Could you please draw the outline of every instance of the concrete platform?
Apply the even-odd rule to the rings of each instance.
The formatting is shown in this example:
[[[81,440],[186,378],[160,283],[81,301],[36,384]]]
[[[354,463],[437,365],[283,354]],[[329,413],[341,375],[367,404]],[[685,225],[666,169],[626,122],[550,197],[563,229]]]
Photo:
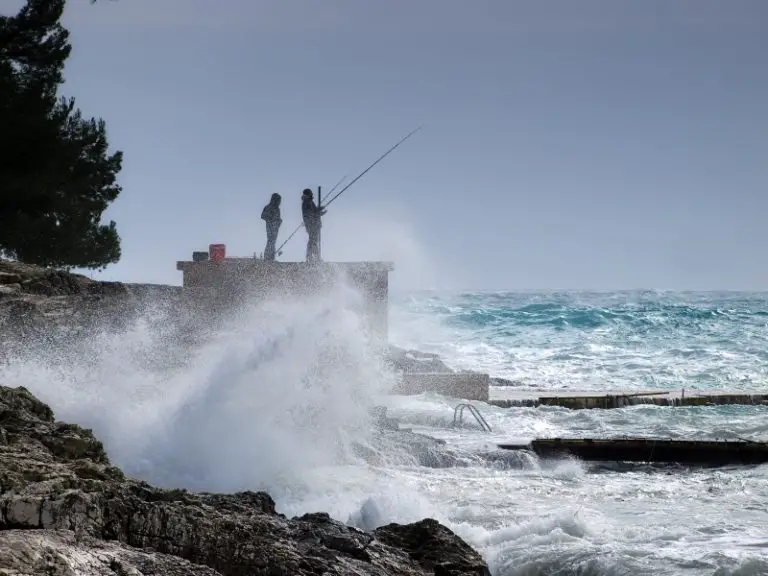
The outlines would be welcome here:
[[[643,438],[591,439],[550,438],[533,440],[530,444],[498,444],[499,448],[507,450],[529,450],[544,458],[559,458],[571,456],[585,461],[663,463],[671,463],[706,466],[745,465],[768,463],[768,443],[742,440],[734,441],[682,440]]]
[[[386,346],[388,339],[388,308],[389,274],[395,267],[392,262],[319,262],[315,263],[267,261],[254,258],[234,258],[230,257],[215,261],[178,261],[176,266],[183,276],[182,286],[185,293],[206,300],[211,308],[215,307],[226,308],[243,301],[253,301],[275,297],[289,297],[300,299],[325,294],[342,285],[354,287],[362,297],[356,307],[363,318],[370,336],[381,346]]]
[[[517,407],[558,406],[573,409],[604,409],[619,408],[635,405],[682,406],[731,405],[768,405],[768,390],[764,393],[752,393],[723,390],[679,390],[601,391],[578,390],[555,392],[551,391],[501,387],[490,387],[488,404],[504,408]]]
[[[446,373],[442,372],[404,372],[392,392],[396,394],[411,395],[432,392],[459,399],[489,402],[490,377],[487,373],[467,372]]]

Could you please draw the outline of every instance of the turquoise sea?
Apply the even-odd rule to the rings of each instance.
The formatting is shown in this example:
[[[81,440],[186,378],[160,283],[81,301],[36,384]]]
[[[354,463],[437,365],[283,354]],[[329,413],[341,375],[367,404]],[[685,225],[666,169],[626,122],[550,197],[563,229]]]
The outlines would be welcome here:
[[[397,298],[392,317],[392,339],[399,345],[437,353],[453,368],[477,370],[508,379],[514,388],[548,390],[628,390],[719,389],[768,392],[768,294],[641,291],[611,292],[417,293]],[[431,490],[452,494],[456,521],[486,554],[498,575],[681,574],[722,576],[768,574],[768,466],[704,470],[677,467],[662,469],[637,467],[626,470],[565,460],[554,467],[535,467],[525,471],[467,470],[449,479],[438,474],[427,483]],[[768,405],[676,408],[637,406],[615,410],[572,411],[558,408],[481,408],[494,430],[486,441],[433,425],[450,407],[444,399],[426,395],[418,400],[405,400],[396,404],[401,416],[424,431],[477,450],[498,440],[543,437],[614,437],[627,435],[686,438],[745,438],[768,441]],[[476,522],[489,531],[480,533],[469,527]]]
[[[559,389],[695,389],[766,390],[768,379],[768,294],[629,291],[625,292],[421,293],[395,298],[392,338],[399,344],[438,353],[455,368],[482,370],[514,381],[519,386]]]

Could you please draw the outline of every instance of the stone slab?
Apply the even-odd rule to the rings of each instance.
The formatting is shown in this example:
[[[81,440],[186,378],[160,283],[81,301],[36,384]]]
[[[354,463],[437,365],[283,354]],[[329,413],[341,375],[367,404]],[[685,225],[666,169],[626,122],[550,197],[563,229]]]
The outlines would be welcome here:
[[[426,373],[409,372],[404,372],[392,392],[396,394],[411,395],[432,392],[455,398],[467,400],[489,401],[490,376],[486,373],[468,372],[445,373],[439,372]]]
[[[738,391],[722,389],[701,390],[691,389],[663,390],[570,390],[554,391],[550,389],[530,389],[499,387],[491,387],[489,391],[489,404],[501,407],[532,407],[545,405],[558,406],[574,409],[607,409],[646,404],[662,406],[680,406],[731,405],[768,405],[768,391],[762,392]]]

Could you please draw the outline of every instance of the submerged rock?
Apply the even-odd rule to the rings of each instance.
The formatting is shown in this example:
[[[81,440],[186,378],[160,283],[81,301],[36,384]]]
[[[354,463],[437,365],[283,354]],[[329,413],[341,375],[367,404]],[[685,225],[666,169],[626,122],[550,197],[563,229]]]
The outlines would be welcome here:
[[[483,575],[490,574],[480,555],[447,528],[430,519],[406,526],[391,524],[369,533],[343,524],[320,512],[290,519],[276,512],[274,500],[264,492],[225,494],[192,493],[184,490],[162,490],[124,475],[121,470],[111,465],[103,446],[90,431],[76,425],[56,422],[51,409],[25,389],[0,387],[0,574],[45,574],[86,576],[108,574],[231,575],[262,574],[319,575],[324,574]]]
[[[359,442],[352,443],[352,450],[355,455],[373,466],[414,465],[432,468],[447,468],[461,466],[463,462],[461,457],[446,447],[445,441],[410,431],[386,428],[379,428],[372,431],[369,442],[364,444]]]

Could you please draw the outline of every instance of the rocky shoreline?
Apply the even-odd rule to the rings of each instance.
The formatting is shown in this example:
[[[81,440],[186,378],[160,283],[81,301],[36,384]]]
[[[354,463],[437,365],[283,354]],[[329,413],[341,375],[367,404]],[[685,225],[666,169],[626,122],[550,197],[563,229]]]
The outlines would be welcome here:
[[[341,523],[320,512],[290,519],[278,513],[271,497],[263,492],[215,494],[160,489],[128,476],[111,464],[103,446],[88,429],[54,420],[53,410],[25,389],[0,386],[0,575],[44,574],[89,576],[94,575],[294,575],[352,574],[361,575],[490,575],[481,556],[447,528],[430,519],[407,525],[392,524],[367,532]],[[159,301],[185,306],[178,287],[98,282],[83,276],[0,260],[0,360],[21,348],[106,325],[119,326],[132,311]],[[404,369],[441,368],[439,359],[414,358],[413,354],[393,349],[389,360]],[[202,313],[193,306],[178,317],[197,325]],[[427,442],[420,448],[429,462],[431,445]]]
[[[231,494],[197,494],[180,490],[162,490],[126,476],[111,464],[103,446],[90,431],[73,424],[57,422],[51,409],[23,388],[0,387],[0,574],[45,574],[89,576],[98,574],[239,575],[253,574],[464,575],[486,575],[489,571],[480,556],[448,529],[431,519],[408,525],[389,524],[370,533],[339,523],[321,512],[290,519],[276,512],[272,498],[262,491]]]

